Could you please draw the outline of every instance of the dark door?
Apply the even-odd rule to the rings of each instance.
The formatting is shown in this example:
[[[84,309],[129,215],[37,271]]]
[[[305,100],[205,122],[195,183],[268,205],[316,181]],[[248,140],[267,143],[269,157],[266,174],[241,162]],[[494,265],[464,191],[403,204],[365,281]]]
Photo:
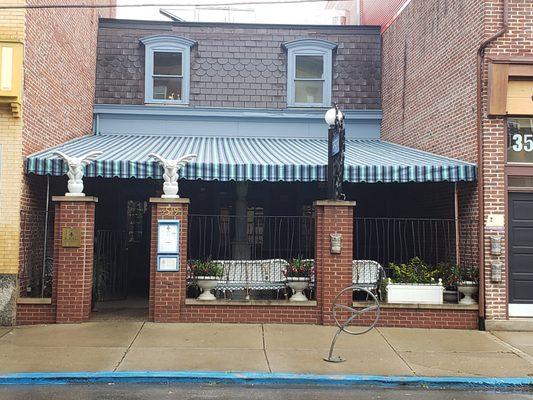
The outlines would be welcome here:
[[[509,302],[517,304],[533,304],[533,193],[509,193],[509,245],[510,249],[509,258],[509,265],[510,289]]]

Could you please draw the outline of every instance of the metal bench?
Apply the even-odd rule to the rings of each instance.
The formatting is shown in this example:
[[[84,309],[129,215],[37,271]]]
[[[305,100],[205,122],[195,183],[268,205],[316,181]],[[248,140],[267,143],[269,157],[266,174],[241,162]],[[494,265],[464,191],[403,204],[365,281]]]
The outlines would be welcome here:
[[[245,290],[247,301],[250,297],[250,291],[255,290],[273,290],[277,291],[278,299],[280,291],[286,289],[286,283],[283,271],[288,265],[287,261],[280,259],[267,259],[265,260],[214,260],[217,264],[221,265],[223,272],[222,278],[218,281],[217,290],[224,291],[224,297],[228,292],[232,295],[234,291],[241,290]]]
[[[381,299],[381,295],[379,286],[381,281],[385,276],[385,272],[382,266],[377,261],[371,260],[352,260],[352,283],[357,286],[366,289],[375,294]]]

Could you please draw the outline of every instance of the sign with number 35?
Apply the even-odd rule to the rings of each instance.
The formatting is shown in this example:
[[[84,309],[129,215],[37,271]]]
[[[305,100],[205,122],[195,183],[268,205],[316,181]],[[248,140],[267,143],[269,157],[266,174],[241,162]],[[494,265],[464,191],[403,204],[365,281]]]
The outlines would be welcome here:
[[[516,152],[526,151],[527,152],[532,152],[533,150],[533,134],[526,134],[522,135],[517,133],[512,136],[513,145],[512,146],[512,150]]]

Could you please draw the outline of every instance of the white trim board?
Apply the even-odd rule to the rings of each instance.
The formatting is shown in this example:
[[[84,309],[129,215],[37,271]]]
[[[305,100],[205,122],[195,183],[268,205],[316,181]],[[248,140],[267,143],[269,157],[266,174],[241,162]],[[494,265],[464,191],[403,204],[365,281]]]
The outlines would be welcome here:
[[[533,304],[525,304],[509,303],[508,307],[509,313],[509,317],[533,317]]]

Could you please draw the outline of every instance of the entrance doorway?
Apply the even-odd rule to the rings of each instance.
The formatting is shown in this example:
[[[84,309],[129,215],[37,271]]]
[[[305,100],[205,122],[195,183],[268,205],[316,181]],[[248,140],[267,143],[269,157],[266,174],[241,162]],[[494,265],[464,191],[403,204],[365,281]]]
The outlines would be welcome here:
[[[148,316],[150,233],[149,216],[147,202],[138,200],[124,200],[118,207],[109,209],[116,214],[105,221],[107,226],[98,225],[95,234],[95,246],[93,284],[93,300],[94,304],[92,318],[99,320],[146,320]],[[122,213],[117,213],[117,208],[122,209]]]
[[[511,192],[509,195],[509,317],[533,317],[533,193],[515,193]]]

